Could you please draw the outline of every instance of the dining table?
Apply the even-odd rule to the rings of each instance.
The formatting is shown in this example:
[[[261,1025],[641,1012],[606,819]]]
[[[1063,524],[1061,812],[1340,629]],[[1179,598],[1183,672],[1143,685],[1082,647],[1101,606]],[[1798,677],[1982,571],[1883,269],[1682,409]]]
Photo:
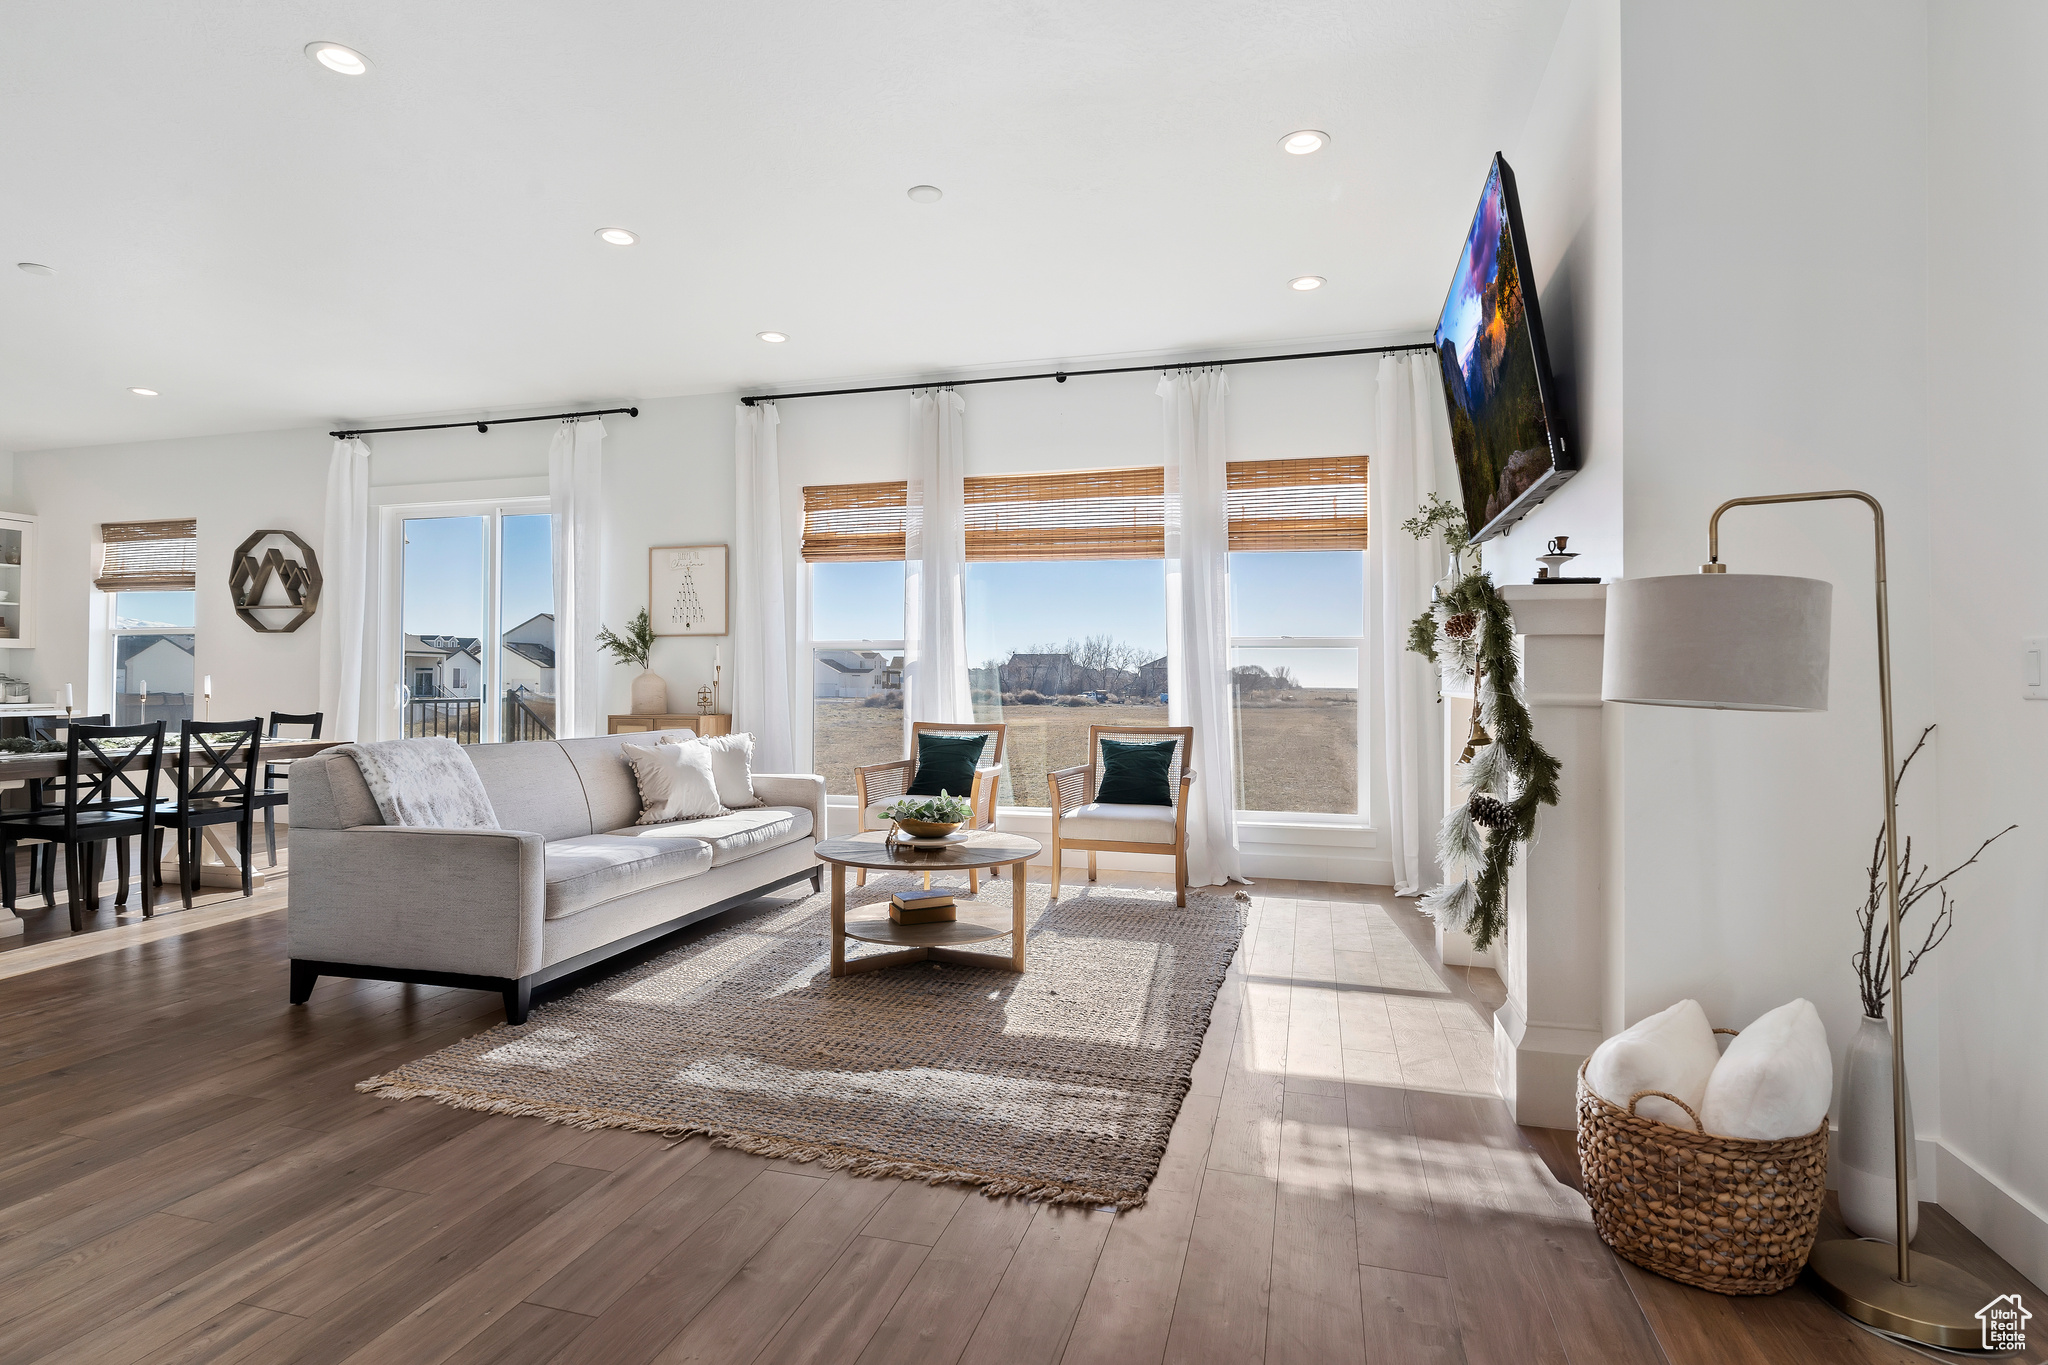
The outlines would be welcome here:
[[[232,826],[212,826],[204,830],[204,851],[200,873],[201,886],[241,887],[242,868],[234,846],[221,838],[219,832]],[[63,750],[39,753],[0,753],[0,788],[18,781],[64,776],[67,759]],[[257,766],[311,756],[347,742],[339,739],[297,739],[280,738],[261,740]],[[176,801],[174,780],[177,737],[174,732],[165,736],[165,782],[159,786],[159,800]],[[97,759],[82,755],[81,767],[97,771],[104,767]],[[260,888],[266,883],[262,872],[251,869],[252,886]],[[0,922],[0,936],[19,924],[16,919],[13,926]]]

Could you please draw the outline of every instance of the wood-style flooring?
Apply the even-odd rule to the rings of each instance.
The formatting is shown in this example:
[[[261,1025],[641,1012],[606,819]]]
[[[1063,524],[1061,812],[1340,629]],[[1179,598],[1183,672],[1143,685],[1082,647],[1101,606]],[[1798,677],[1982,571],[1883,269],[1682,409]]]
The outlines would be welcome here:
[[[499,1022],[496,996],[395,984],[322,980],[307,1008],[288,1007],[282,914],[219,925],[0,980],[0,1362],[87,1365],[367,1365],[640,1365],[644,1362],[1064,1362],[1068,1365],[1234,1362],[1854,1365],[1918,1359],[1854,1328],[1799,1291],[1767,1300],[1726,1300],[1633,1272],[1596,1240],[1556,1135],[1518,1130],[1493,1089],[1485,973],[1441,972],[1409,904],[1370,889],[1269,880],[1253,888],[1254,911],[1148,1204],[1130,1213],[990,1200],[957,1188],[855,1178],[685,1141],[571,1128],[356,1094],[353,1082]],[[1930,1207],[1930,1230],[1967,1248],[1977,1269],[2001,1264]]]

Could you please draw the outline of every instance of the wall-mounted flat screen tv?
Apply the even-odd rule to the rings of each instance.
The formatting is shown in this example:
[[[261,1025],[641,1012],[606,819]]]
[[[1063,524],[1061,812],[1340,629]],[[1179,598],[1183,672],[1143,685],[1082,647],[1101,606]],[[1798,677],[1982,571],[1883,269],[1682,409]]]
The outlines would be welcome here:
[[[1496,154],[1433,338],[1444,382],[1456,464],[1471,538],[1478,542],[1503,533],[1578,470],[1577,456],[1563,432],[1536,295],[1527,287],[1529,258],[1513,174],[1505,160]]]

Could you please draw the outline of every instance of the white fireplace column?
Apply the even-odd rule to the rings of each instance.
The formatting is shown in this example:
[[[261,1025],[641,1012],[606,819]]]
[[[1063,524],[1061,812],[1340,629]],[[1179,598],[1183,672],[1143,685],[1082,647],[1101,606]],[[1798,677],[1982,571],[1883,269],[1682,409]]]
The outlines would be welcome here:
[[[1578,1067],[1602,1040],[1604,824],[1605,782],[1601,688],[1605,585],[1516,586],[1501,589],[1514,614],[1525,694],[1536,737],[1561,764],[1559,805],[1539,809],[1536,840],[1521,850],[1507,892],[1508,923],[1502,971],[1508,999],[1495,1013],[1496,1080],[1518,1123],[1563,1129],[1576,1127],[1575,1089]]]

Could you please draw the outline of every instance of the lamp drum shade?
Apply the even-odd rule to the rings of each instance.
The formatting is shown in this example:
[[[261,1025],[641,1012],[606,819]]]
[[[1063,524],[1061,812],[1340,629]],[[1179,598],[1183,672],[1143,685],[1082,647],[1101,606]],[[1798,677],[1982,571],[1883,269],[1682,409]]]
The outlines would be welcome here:
[[[1704,573],[1687,575],[1618,580],[1607,591],[1602,697],[1607,701],[1700,708],[1769,711],[1818,711],[1827,709],[1831,634],[1831,584],[1821,580],[1773,575]]]

